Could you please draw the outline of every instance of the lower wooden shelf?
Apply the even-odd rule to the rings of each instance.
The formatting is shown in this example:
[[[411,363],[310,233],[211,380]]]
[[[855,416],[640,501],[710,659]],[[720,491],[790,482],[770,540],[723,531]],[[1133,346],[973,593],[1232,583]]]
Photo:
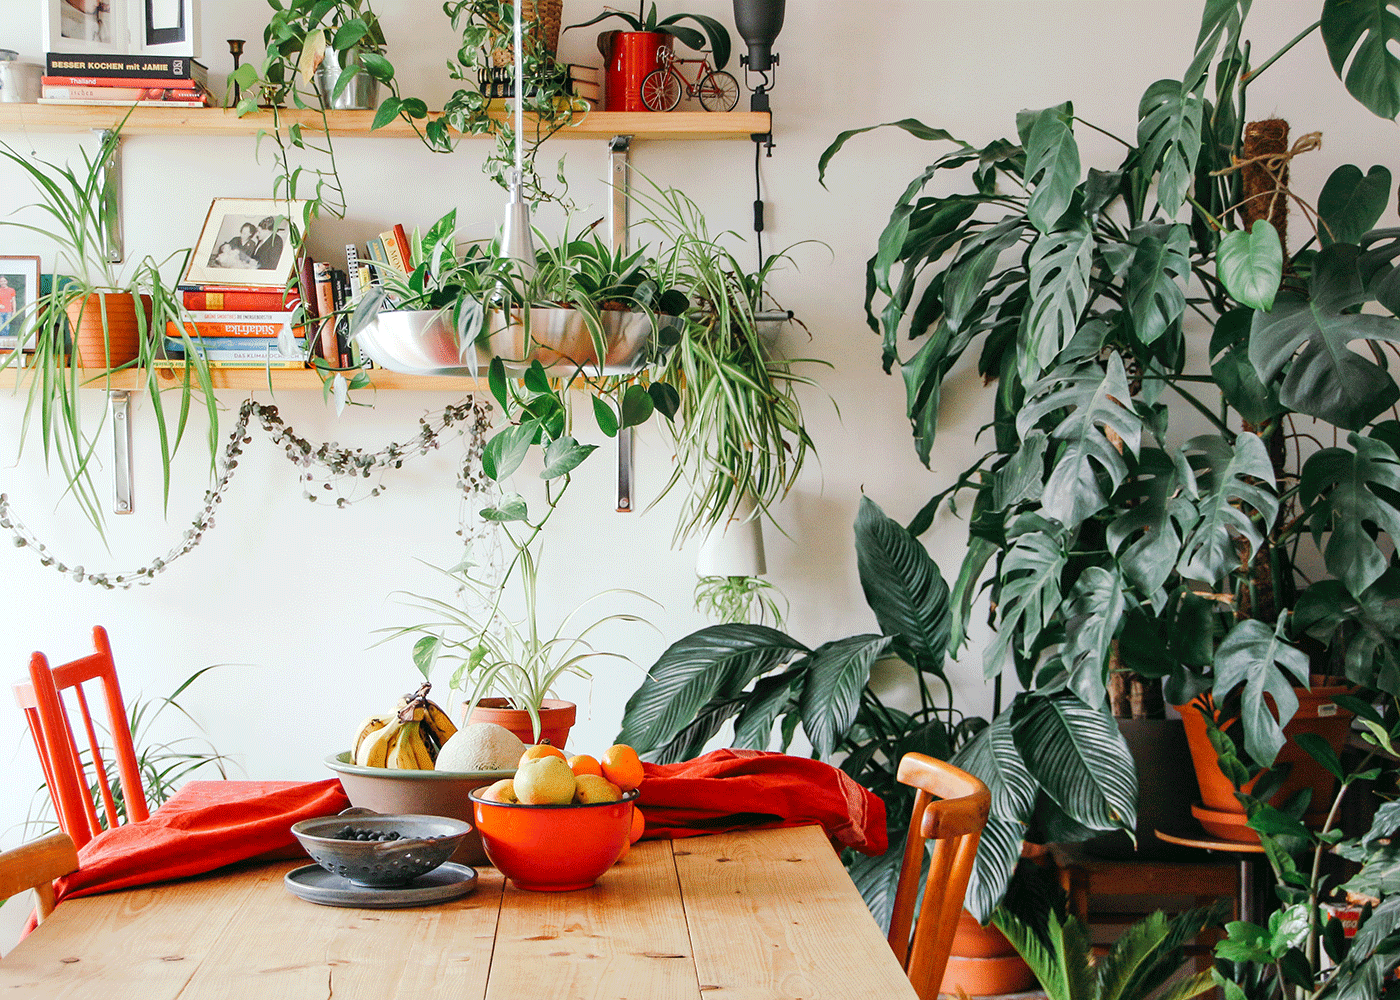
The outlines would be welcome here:
[[[309,369],[289,369],[268,371],[261,369],[216,368],[209,371],[214,388],[245,391],[260,390],[285,391],[322,390],[321,374]],[[373,369],[366,372],[372,389],[391,391],[429,391],[461,393],[486,390],[486,380],[467,377],[406,375],[382,369]],[[146,390],[146,370],[132,369],[114,373],[108,378],[103,372],[79,370],[77,378],[84,388],[103,389]],[[12,388],[27,382],[33,369],[0,369],[0,388]],[[173,389],[179,386],[182,373],[177,369],[159,369],[160,384]]]

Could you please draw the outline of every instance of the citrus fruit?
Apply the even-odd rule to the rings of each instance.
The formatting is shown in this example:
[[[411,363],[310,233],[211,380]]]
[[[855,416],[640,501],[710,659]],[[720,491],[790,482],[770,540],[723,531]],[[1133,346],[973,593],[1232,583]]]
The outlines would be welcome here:
[[[617,802],[621,797],[621,791],[617,786],[606,779],[597,775],[586,774],[577,776],[575,796],[577,801],[586,804],[605,802]]]
[[[528,761],[548,757],[555,757],[561,760],[567,760],[566,756],[560,749],[548,744],[538,744],[526,746],[520,758],[520,765],[524,765]]]
[[[634,844],[640,839],[644,832],[645,828],[645,820],[641,810],[634,806],[629,834],[629,843]]]
[[[597,759],[585,754],[568,757],[567,761],[575,776],[592,775],[602,777],[601,767]]]
[[[616,785],[624,792],[633,790],[640,785],[644,777],[643,767],[635,750],[626,744],[615,744],[603,752],[600,761],[603,776]]]
[[[549,756],[525,761],[517,771],[514,781],[515,793],[521,803],[532,805],[560,805],[572,802],[576,784],[574,776],[562,756]]]
[[[627,856],[631,848],[631,843],[624,843],[618,856],[614,863],[615,864],[619,863]]]

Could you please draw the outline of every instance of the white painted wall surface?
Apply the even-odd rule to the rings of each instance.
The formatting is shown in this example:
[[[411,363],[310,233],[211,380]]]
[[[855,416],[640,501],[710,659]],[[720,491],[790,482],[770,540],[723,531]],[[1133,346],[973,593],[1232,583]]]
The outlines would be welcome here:
[[[787,339],[786,350],[832,363],[803,401],[820,457],[779,512],[786,533],[767,531],[769,574],[791,600],[790,631],[810,644],[874,628],[857,582],[850,527],[862,491],[904,521],[979,453],[973,437],[990,414],[990,394],[966,365],[951,385],[931,471],[918,464],[908,434],[901,381],[880,372],[878,343],[862,314],[863,269],[897,192],[942,149],[891,131],[855,139],[834,163],[825,191],[816,182],[816,157],[841,129],[914,116],[978,143],[1014,134],[1014,112],[1072,99],[1080,116],[1129,137],[1138,97],[1150,81],[1183,72],[1198,28],[1198,2],[935,2],[791,0],[777,49],[783,59],[774,100],[777,150],[762,166],[769,217],[767,248],[803,242],[772,290],[812,331]],[[221,663],[182,699],[214,744],[254,778],[313,779],[328,776],[321,759],[345,747],[354,724],[418,683],[405,642],[371,649],[375,629],[409,621],[395,590],[444,591],[428,564],[450,565],[458,555],[454,451],[433,455],[385,477],[387,495],[342,511],[305,502],[294,469],[258,430],[243,456],[233,488],[204,544],[145,588],[109,593],[71,582],[0,539],[0,680],[20,677],[34,648],[61,660],[85,653],[92,624],[108,626],[127,698],[162,696],[202,665]],[[639,589],[662,605],[645,612],[657,629],[616,629],[606,641],[645,668],[668,643],[705,624],[691,605],[695,544],[672,550],[675,497],[642,516],[614,514],[611,454],[590,459],[550,529],[542,580],[544,607],[556,616],[608,586]],[[14,460],[23,400],[0,394],[0,490],[60,558],[91,570],[135,567],[169,549],[201,506],[208,470],[196,426],[176,466],[168,516],[162,515],[158,467],[139,451],[155,445],[149,402],[137,401],[138,514],[111,520],[109,553],[45,471],[36,440]],[[452,206],[479,236],[498,224],[504,196],[479,173],[482,146],[468,141],[453,157],[434,155],[407,141],[338,140],[350,216],[317,226],[312,248],[324,258],[397,222],[425,226]],[[140,137],[125,143],[125,216],[129,253],[163,256],[194,241],[212,196],[266,197],[272,175],[247,138]],[[1295,187],[1313,196],[1336,165],[1384,163],[1400,173],[1397,127],[1372,117],[1344,94],[1314,36],[1253,87],[1251,114],[1290,117],[1296,134],[1321,129],[1324,147],[1294,163]],[[683,189],[707,211],[713,230],[749,230],[754,154],[749,142],[638,142],[633,163],[651,178]],[[413,435],[419,416],[453,400],[443,393],[383,393],[338,419],[316,393],[284,393],[275,402],[303,436],[372,448]],[[454,45],[436,0],[377,0],[404,88],[438,106],[450,89],[440,68]],[[19,711],[0,708],[0,846],[14,846],[40,775]],[[610,743],[641,669],[604,664],[590,685],[569,684],[560,692],[583,706],[571,745],[595,752]],[[203,6],[205,60],[218,79],[232,66],[223,39],[241,35],[257,60],[266,6],[257,0],[207,0]],[[543,156],[567,154],[566,169],[587,221],[606,213],[606,153],[600,142],[557,142]],[[1263,0],[1251,19],[1257,54],[1270,53],[1316,17],[1316,0]],[[39,0],[0,4],[0,44],[40,59]],[[667,477],[669,456],[662,436],[650,427],[638,437],[639,496],[649,500]],[[925,539],[947,577],[955,575],[965,539],[964,524],[944,516]],[[952,667],[960,707],[985,712],[991,696],[980,680],[980,647]],[[3,139],[51,158],[71,157],[86,137],[8,134]],[[0,212],[28,203],[31,191],[17,170],[0,168]],[[1117,164],[1115,143],[1081,128],[1085,166]],[[39,252],[51,270],[53,248],[0,228],[0,253]],[[590,29],[565,35],[564,55],[574,61],[597,61]],[[733,21],[724,0],[692,0],[678,6]],[[598,4],[570,0],[564,22],[591,17]],[[230,391],[219,398],[230,423],[242,397]],[[527,490],[538,468],[527,466],[516,478]],[[546,210],[537,223],[550,232],[560,219]]]

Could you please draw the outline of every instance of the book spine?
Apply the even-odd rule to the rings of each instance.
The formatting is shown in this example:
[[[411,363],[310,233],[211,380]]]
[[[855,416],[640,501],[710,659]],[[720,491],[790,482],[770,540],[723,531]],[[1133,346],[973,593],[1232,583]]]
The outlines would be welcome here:
[[[347,316],[338,315],[335,320],[335,333],[338,368],[347,369],[351,367],[351,355],[347,338],[349,321]],[[346,272],[339,269],[332,269],[332,289],[337,312],[345,309],[349,301],[349,281]]]
[[[53,76],[112,77],[155,77],[163,79],[192,79],[202,82],[207,79],[207,67],[186,56],[167,56],[132,54],[85,54],[46,53],[46,75]]]
[[[294,314],[294,310],[286,309],[271,311],[231,310],[205,310],[189,310],[190,318],[197,323],[258,323],[282,326],[290,325]]]
[[[338,356],[335,341],[335,326],[334,305],[331,270],[330,266],[324,262],[316,262],[314,266],[316,295],[318,314],[321,318],[318,333],[318,343],[321,356],[333,365],[337,364]]]
[[[198,100],[120,100],[55,98],[40,96],[37,102],[42,105],[61,106],[69,106],[156,107],[169,109],[182,108],[186,109],[208,107],[209,103],[207,95],[202,95]]]
[[[404,260],[400,252],[397,242],[392,231],[387,231],[380,236],[388,266],[401,272],[407,273]]]
[[[414,271],[414,264],[410,245],[404,227],[400,224],[395,224],[392,231],[395,242],[402,260],[402,269],[407,273]]]
[[[277,312],[294,310],[299,300],[296,292],[280,291],[222,291],[206,288],[195,290],[184,290],[183,301],[187,310],[199,311],[247,310]]]
[[[51,76],[44,76],[40,82],[45,86],[70,87],[88,87],[108,89],[129,88],[158,88],[170,90],[199,90],[199,84],[193,79],[142,77]]]
[[[105,87],[44,85],[40,91],[43,98],[73,101],[163,101],[189,103],[197,103],[206,100],[202,90],[152,87]]]
[[[346,272],[349,278],[350,286],[350,302],[358,302],[364,290],[361,281],[361,269],[358,258],[358,250],[355,244],[347,244],[345,248],[347,267]]]
[[[215,337],[192,338],[191,343],[197,352],[208,355],[212,352],[256,353],[260,356],[270,350],[274,356],[281,356],[280,341],[277,337]],[[176,336],[165,336],[164,341],[167,352],[184,352],[184,341]],[[293,344],[297,351],[295,357],[300,358],[305,347],[305,338],[299,337],[293,339]]]
[[[184,324],[184,332],[192,338],[226,338],[230,337],[253,338],[275,338],[290,330],[295,334],[299,334],[303,328],[292,324],[290,320],[281,323],[200,321]],[[180,334],[180,327],[172,321],[167,323],[167,335],[178,338]]]

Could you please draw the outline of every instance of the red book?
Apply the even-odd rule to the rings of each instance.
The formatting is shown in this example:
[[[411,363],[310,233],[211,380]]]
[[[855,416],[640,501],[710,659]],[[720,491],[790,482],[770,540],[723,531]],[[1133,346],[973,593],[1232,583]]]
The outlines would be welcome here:
[[[195,90],[199,86],[195,80],[187,78],[160,78],[131,76],[111,77],[79,76],[44,76],[41,83],[46,86],[73,87],[129,88],[156,88],[164,90]]]
[[[184,306],[190,310],[284,311],[293,310],[300,300],[295,291],[289,292],[285,289],[273,290],[241,290],[237,289],[223,290],[207,286],[198,290],[184,290],[183,295]]]
[[[395,224],[393,228],[393,234],[403,261],[405,273],[411,274],[414,270],[410,246],[404,228],[401,224]]]
[[[149,102],[154,101],[189,104],[204,103],[207,95],[201,90],[182,89],[73,86],[60,86],[44,85],[41,91],[41,97],[52,100],[104,102]]]

